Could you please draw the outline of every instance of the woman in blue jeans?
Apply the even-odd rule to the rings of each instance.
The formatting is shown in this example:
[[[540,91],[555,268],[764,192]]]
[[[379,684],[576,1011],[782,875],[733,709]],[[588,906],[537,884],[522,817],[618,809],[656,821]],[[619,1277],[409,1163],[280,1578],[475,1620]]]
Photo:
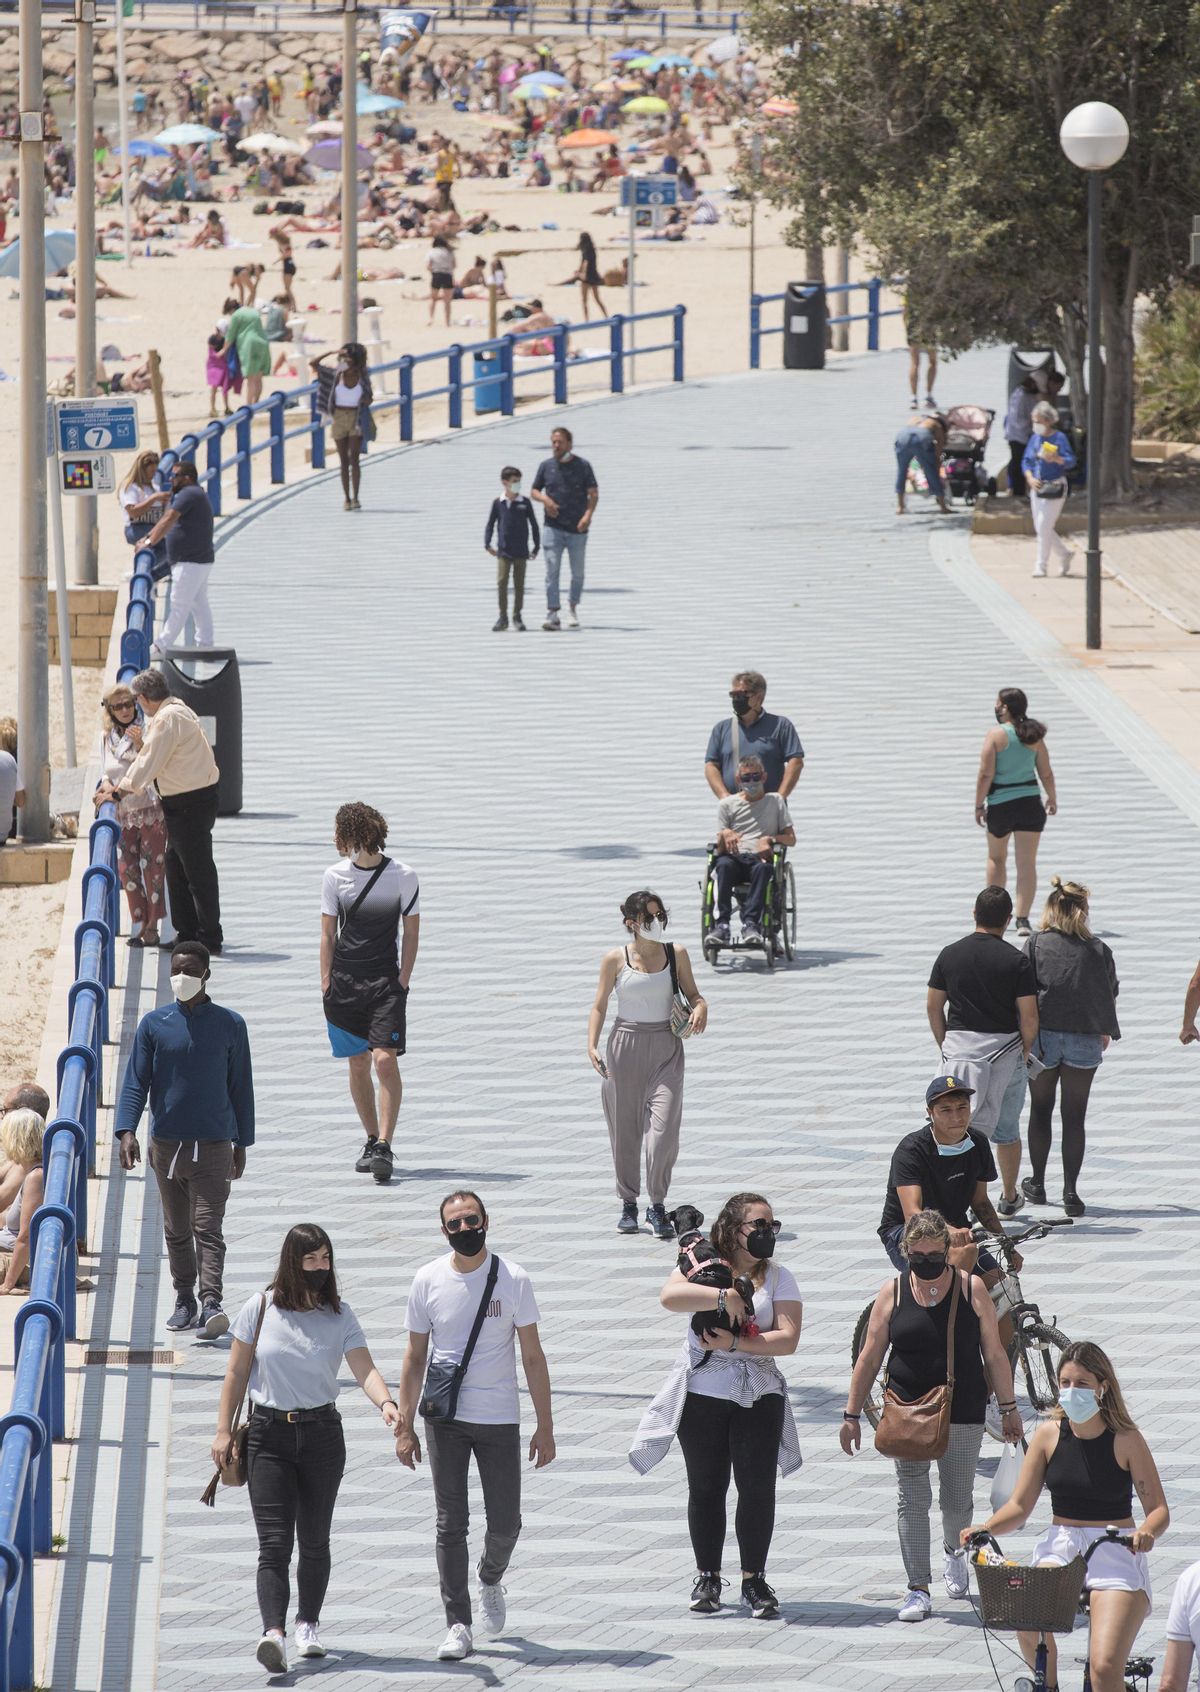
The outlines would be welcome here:
[[[948,511],[940,469],[940,455],[945,445],[945,426],[940,414],[915,412],[898,432],[895,442],[897,465],[896,490],[897,514],[904,514],[908,470],[912,459],[916,459],[927,480],[930,492],[935,495],[939,511]]]

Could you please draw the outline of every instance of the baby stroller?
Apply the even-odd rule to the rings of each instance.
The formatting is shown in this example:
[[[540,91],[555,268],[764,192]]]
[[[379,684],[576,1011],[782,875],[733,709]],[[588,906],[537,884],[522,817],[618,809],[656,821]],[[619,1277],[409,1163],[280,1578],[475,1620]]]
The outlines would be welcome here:
[[[951,408],[946,414],[946,438],[941,463],[948,499],[959,498],[970,504],[974,503],[979,493],[996,494],[996,480],[985,471],[984,458],[995,411],[975,405],[959,405]]]

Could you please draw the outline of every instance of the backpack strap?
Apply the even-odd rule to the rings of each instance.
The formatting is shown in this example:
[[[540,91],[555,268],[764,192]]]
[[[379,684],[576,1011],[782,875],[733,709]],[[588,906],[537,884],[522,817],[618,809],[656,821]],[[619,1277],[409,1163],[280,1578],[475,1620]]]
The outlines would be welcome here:
[[[338,929],[339,938],[343,931],[351,922],[366,898],[391,860],[384,856],[356,897],[354,901],[344,915]]]

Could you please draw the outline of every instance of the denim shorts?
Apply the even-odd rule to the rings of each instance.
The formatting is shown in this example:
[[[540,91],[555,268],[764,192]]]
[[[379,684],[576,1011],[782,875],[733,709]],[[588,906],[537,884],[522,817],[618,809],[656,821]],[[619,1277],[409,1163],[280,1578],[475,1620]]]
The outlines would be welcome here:
[[[1048,1069],[1054,1069],[1065,1063],[1069,1067],[1081,1069],[1094,1069],[1101,1064],[1103,1051],[1102,1036],[1098,1034],[1065,1032],[1042,1028],[1039,1033],[1036,1054]]]
[[[893,1266],[901,1273],[906,1273],[909,1267],[900,1250],[900,1242],[904,1224],[899,1224],[889,1229],[885,1235],[880,1236],[885,1250]],[[994,1257],[985,1249],[979,1249],[977,1268],[979,1272],[986,1272],[999,1267]]]
[[[1027,1083],[1023,1058],[1014,1068],[1012,1076],[1002,1097],[996,1123],[987,1138],[992,1146],[1021,1143],[1021,1119],[1027,1091]]]

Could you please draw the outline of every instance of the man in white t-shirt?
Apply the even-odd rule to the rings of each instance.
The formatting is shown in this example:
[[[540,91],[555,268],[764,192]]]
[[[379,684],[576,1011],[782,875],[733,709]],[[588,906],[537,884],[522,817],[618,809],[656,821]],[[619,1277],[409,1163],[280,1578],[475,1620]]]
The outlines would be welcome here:
[[[397,1396],[401,1410],[395,1443],[399,1462],[412,1469],[422,1455],[414,1423],[428,1366],[461,1363],[485,1295],[486,1308],[459,1392],[453,1420],[424,1418],[437,1511],[437,1561],[448,1632],[437,1653],[439,1660],[460,1660],[473,1652],[468,1547],[468,1470],[473,1454],[483,1491],[487,1528],[478,1573],[478,1597],[486,1633],[495,1638],[504,1631],[506,1608],[502,1581],[520,1532],[521,1453],[514,1337],[537,1419],[528,1454],[539,1470],[555,1457],[549,1375],[537,1328],[539,1314],[530,1279],[518,1265],[494,1258],[487,1248],[488,1217],[480,1197],[471,1191],[456,1191],[441,1202],[441,1229],[453,1250],[417,1270],[410,1289],[406,1317],[408,1339]],[[488,1295],[493,1263],[497,1274]]]
[[[737,792],[720,800],[718,807],[714,876],[716,884],[716,915],[712,937],[728,945],[734,886],[749,883],[742,910],[741,940],[761,941],[764,902],[771,873],[775,845],[794,846],[796,838],[787,802],[780,793],[765,791],[765,768],[759,756],[747,754],[740,759],[737,771]]]
[[[1186,1692],[1195,1654],[1200,1648],[1200,1561],[1188,1566],[1178,1577],[1173,1593],[1167,1621],[1167,1648],[1158,1692]]]

